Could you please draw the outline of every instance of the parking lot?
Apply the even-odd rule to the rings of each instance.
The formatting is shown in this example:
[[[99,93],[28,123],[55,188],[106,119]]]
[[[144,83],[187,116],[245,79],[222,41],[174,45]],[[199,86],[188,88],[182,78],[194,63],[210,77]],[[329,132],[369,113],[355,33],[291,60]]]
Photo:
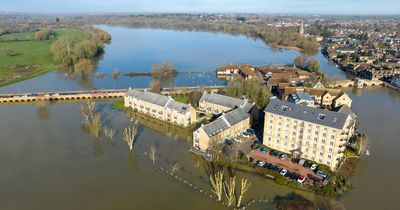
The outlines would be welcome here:
[[[245,154],[249,153],[252,149],[251,146],[254,142],[255,141],[259,139],[254,135],[256,134],[249,133],[245,133],[248,135],[244,135],[247,137],[241,136],[240,133],[235,136],[235,139],[241,139],[241,141],[236,141],[233,139],[228,140],[229,142],[229,143],[225,143],[225,147],[226,146],[230,147],[230,150],[233,151],[237,152],[241,151]],[[224,141],[226,142],[226,140]]]
[[[302,176],[307,177],[310,175],[315,176],[315,173],[309,168],[304,167],[300,165],[293,163],[290,158],[286,158],[285,160],[282,160],[277,157],[271,156],[268,152],[264,153],[259,151],[253,150],[248,155],[256,161],[258,160],[267,162],[268,163],[278,166],[287,170],[291,172],[295,172]]]

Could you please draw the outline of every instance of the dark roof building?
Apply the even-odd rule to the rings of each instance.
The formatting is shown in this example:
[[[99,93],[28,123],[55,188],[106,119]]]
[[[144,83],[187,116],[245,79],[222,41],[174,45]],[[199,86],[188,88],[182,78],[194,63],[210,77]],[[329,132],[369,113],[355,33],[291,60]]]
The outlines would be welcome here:
[[[345,125],[346,122],[349,115],[345,113],[330,111],[323,109],[319,109],[287,102],[274,99],[275,100],[271,100],[267,107],[265,108],[264,112],[279,115],[286,117],[308,122],[310,123],[317,124],[338,129],[342,129]]]

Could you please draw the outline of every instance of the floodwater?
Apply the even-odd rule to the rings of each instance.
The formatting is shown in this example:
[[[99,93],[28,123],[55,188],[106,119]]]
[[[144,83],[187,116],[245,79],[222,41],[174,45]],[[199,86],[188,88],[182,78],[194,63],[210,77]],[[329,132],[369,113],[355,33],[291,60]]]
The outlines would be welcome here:
[[[159,122],[145,116],[127,116],[122,112],[114,112],[111,107],[112,102],[97,102],[97,108],[102,116],[103,124],[113,129],[117,132],[112,141],[103,136],[97,139],[90,136],[81,126],[80,103],[61,103],[49,104],[46,110],[33,104],[6,106],[0,106],[0,209],[203,209],[226,209],[222,205],[209,198],[211,188],[208,182],[207,164],[200,158],[188,152],[191,142],[190,131]],[[146,77],[131,78],[122,75],[115,81],[110,74],[115,67],[123,73],[149,71],[152,64],[171,60],[180,71],[193,72],[213,71],[217,66],[229,63],[251,63],[257,65],[274,63],[279,64],[289,63],[300,53],[290,50],[274,50],[265,45],[259,40],[252,40],[245,37],[201,32],[190,32],[153,29],[133,29],[118,27],[100,26],[111,33],[114,41],[106,47],[104,56],[99,62],[97,70],[106,74],[102,79],[93,77],[83,80],[54,72],[26,81],[0,88],[0,92],[27,92],[92,88],[107,88],[146,87],[151,79]],[[340,202],[349,209],[396,209],[400,204],[397,198],[400,187],[400,182],[395,178],[397,161],[400,159],[398,133],[400,114],[400,93],[386,88],[369,88],[359,92],[348,91],[353,101],[353,109],[359,116],[361,130],[367,133],[370,138],[370,156],[363,159],[352,181],[355,188],[341,198]],[[270,180],[249,174],[236,172],[236,176],[249,178],[252,184],[249,194],[245,197],[244,203],[254,198],[264,198],[270,200],[278,196],[286,196],[294,191],[289,188],[277,185]],[[180,74],[175,80],[175,85],[212,85],[225,83],[215,79],[215,73]],[[133,152],[130,152],[122,137],[123,128],[134,123],[139,125],[138,138]],[[345,75],[333,65],[328,63],[322,55],[318,54],[323,69],[330,75]],[[330,201],[310,193],[296,192],[324,207]],[[157,148],[157,159],[154,166],[148,155],[152,144]],[[270,204],[256,204],[249,209],[272,208]],[[164,171],[171,171],[173,165],[178,166],[174,173],[178,179]]]

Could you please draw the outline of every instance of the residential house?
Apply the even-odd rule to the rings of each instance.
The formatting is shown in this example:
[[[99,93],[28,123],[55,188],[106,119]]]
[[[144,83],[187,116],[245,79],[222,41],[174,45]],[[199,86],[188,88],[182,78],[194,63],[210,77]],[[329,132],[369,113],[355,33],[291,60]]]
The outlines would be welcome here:
[[[237,108],[241,108],[251,115],[251,123],[253,124],[258,121],[259,113],[259,109],[254,103],[250,103],[246,98],[241,99],[227,96],[214,93],[210,93],[204,92],[199,101],[199,110],[203,111],[208,114],[220,114],[231,110]]]
[[[232,139],[238,134],[242,131],[250,127],[250,116],[248,112],[242,108],[238,108],[233,110],[223,113],[215,120],[207,124],[201,125],[198,129],[193,132],[193,147],[201,151],[206,152],[212,149],[212,145],[222,143],[224,139]]]
[[[140,112],[155,118],[184,127],[188,126],[196,122],[196,111],[190,104],[186,104],[182,103],[176,101],[170,97],[146,91],[141,91],[137,90],[129,89],[126,94],[124,98],[124,103],[125,107],[129,107],[136,111]]]

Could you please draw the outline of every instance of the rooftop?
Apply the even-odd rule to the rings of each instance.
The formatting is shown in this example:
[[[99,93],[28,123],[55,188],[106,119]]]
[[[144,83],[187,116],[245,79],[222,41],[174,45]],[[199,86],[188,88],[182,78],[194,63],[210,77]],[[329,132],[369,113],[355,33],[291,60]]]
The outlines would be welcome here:
[[[300,105],[274,99],[270,101],[270,102],[263,112],[271,113],[283,116],[300,120],[312,123],[334,128],[338,129],[342,129],[345,125],[346,120],[349,116],[348,114],[330,111],[327,110],[314,108],[302,105]]]
[[[127,91],[126,95],[130,97],[136,98],[140,100],[144,101],[174,110],[175,110],[181,113],[186,113],[188,110],[188,105],[186,104],[174,101],[172,98],[158,94],[146,91],[141,91],[131,89]]]
[[[246,111],[241,108],[237,108],[226,113],[224,113],[219,117],[215,120],[203,126],[202,126],[204,130],[209,137],[211,137],[221,132],[238,123],[250,117],[250,116]]]
[[[247,102],[248,101],[244,99],[240,99],[223,95],[212,93],[210,94],[205,92],[200,99],[200,101],[204,101],[220,105],[227,107],[229,107],[233,109],[238,107],[242,108],[247,112],[249,112],[254,105],[254,104]]]

